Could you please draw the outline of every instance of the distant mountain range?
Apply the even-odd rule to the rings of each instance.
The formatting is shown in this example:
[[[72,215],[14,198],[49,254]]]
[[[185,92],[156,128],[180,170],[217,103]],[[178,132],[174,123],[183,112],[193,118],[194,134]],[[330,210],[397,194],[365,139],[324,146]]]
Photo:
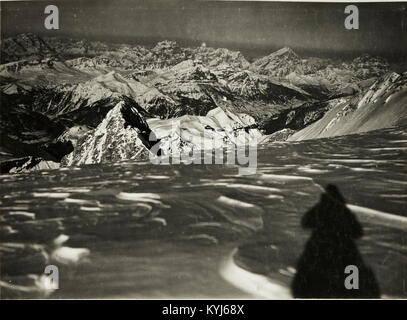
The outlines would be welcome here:
[[[159,42],[153,47],[135,46],[52,38],[42,38],[33,34],[21,34],[14,38],[4,39],[1,49],[0,82],[1,92],[0,127],[1,133],[0,156],[2,172],[16,172],[42,168],[54,168],[63,165],[75,165],[133,159],[145,159],[152,145],[147,136],[153,132],[162,142],[162,152],[181,152],[198,148],[197,139],[183,140],[182,136],[175,137],[169,128],[169,118],[181,122],[180,129],[190,131],[195,128],[195,135],[223,137],[219,132],[227,128],[246,131],[252,129],[261,143],[270,143],[277,140],[298,140],[342,135],[407,124],[407,73],[394,72],[394,67],[383,58],[366,55],[347,61],[298,56],[291,48],[284,48],[254,61],[248,61],[240,52],[203,46],[192,48],[182,48],[172,41]],[[179,151],[168,147],[168,141],[178,140]],[[226,143],[240,144],[232,139]]]

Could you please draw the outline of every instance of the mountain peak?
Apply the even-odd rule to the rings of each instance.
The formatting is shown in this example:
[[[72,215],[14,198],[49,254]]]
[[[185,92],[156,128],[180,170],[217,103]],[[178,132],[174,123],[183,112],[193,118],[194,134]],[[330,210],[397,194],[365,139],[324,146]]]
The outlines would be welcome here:
[[[148,125],[135,107],[123,100],[117,103],[115,107],[108,112],[104,120],[93,130],[89,131],[81,138],[77,142],[74,151],[66,156],[61,162],[67,166],[107,162],[112,162],[130,159],[135,159],[146,158],[148,155],[148,148],[144,145],[147,140],[150,132]]]
[[[283,47],[283,48],[255,61],[252,65],[254,69],[262,73],[267,73],[279,77],[285,76],[291,72],[295,70],[296,66],[301,63],[301,59],[291,48],[287,47]]]
[[[298,58],[300,57],[289,47],[284,47],[272,53],[271,56],[277,57],[278,56],[288,56]]]

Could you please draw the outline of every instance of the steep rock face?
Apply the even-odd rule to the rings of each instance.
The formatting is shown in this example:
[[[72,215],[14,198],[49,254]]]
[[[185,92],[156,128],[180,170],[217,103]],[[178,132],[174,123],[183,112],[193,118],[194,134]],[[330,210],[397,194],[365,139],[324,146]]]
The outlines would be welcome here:
[[[112,110],[108,112],[105,119],[93,130],[87,132],[83,137],[78,140],[73,152],[62,159],[62,164],[67,166],[108,162],[113,162],[128,159],[142,159],[148,157],[148,149],[146,146],[150,132],[147,124],[135,108],[122,101],[117,104]]]
[[[384,128],[407,124],[407,115],[405,106],[407,105],[407,74],[389,73],[375,82],[365,93],[342,102],[338,103],[335,107],[325,114],[323,118],[306,128],[294,134],[288,140],[300,140],[327,137],[363,132]]]

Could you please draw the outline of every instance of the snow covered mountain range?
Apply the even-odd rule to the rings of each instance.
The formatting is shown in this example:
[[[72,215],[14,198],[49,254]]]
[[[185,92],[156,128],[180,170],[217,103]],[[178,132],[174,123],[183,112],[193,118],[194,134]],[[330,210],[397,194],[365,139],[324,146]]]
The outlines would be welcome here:
[[[3,173],[25,170],[133,159],[146,159],[152,146],[148,136],[152,133],[162,141],[162,152],[181,152],[199,147],[196,137],[186,140],[172,133],[170,122],[176,120],[182,133],[188,131],[191,135],[209,136],[227,140],[223,132],[227,129],[247,131],[252,128],[261,143],[270,143],[277,140],[300,140],[348,134],[407,124],[407,74],[394,69],[385,59],[365,55],[348,61],[311,57],[301,57],[289,48],[283,48],[257,60],[249,61],[241,53],[223,48],[216,49],[208,47],[184,48],[172,41],[162,41],[151,47],[40,37],[33,34],[22,34],[2,41],[0,73],[1,103],[0,114],[0,168]],[[178,150],[168,148],[168,142],[177,140]],[[229,143],[240,144],[238,140],[228,139]]]

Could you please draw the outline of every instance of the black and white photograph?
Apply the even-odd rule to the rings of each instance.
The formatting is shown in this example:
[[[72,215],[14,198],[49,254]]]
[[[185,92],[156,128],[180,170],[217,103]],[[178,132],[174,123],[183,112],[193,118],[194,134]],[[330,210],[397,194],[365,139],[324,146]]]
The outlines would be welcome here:
[[[196,300],[407,299],[407,2],[344,1],[340,2],[184,0],[104,0],[1,1],[0,111],[0,299],[95,300]],[[244,304],[217,305],[203,310],[169,304],[158,311],[163,315],[182,315],[190,318],[216,314],[244,315]]]

